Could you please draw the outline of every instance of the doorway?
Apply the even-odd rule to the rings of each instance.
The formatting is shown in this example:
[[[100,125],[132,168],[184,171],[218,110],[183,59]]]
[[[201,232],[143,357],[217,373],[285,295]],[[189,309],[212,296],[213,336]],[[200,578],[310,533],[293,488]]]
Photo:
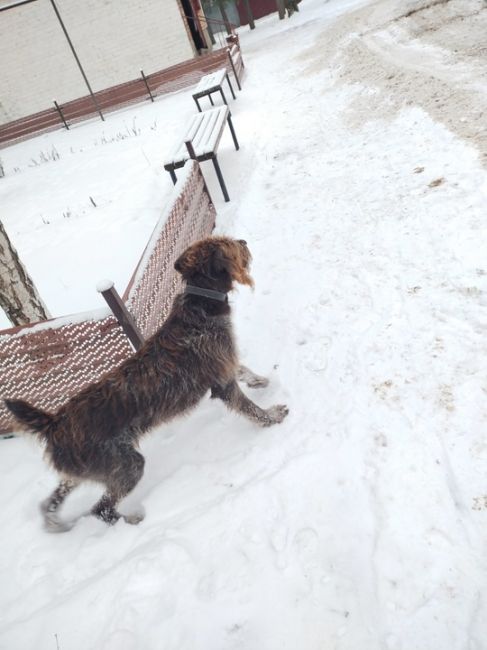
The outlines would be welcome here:
[[[195,13],[192,5],[191,0],[180,0],[181,7],[194,45],[199,54],[202,50],[208,47],[204,39],[199,30],[199,23],[195,16]]]

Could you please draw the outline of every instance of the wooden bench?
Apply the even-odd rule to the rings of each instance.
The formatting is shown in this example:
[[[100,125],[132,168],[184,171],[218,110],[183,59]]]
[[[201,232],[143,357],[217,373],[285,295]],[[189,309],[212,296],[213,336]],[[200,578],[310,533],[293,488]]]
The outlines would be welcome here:
[[[212,94],[218,92],[220,93],[224,104],[227,104],[226,98],[222,87],[225,77],[234,100],[236,97],[226,68],[222,68],[201,78],[192,95],[199,111],[203,111],[198,100],[206,96],[208,97],[212,106],[214,105]]]
[[[201,162],[208,160],[212,160],[226,203],[230,200],[221,172],[217,157],[217,151],[224,128],[228,123],[236,151],[239,147],[228,106],[225,105],[196,114],[189,123],[183,136],[171,155],[165,162],[164,167],[170,174],[174,185],[177,181],[175,170],[184,166],[185,162],[191,158]]]

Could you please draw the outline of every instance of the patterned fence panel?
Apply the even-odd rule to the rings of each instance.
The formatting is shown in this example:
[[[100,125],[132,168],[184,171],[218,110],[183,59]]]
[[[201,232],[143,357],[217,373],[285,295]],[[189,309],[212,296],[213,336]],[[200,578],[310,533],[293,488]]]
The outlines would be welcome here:
[[[3,398],[23,398],[48,411],[54,411],[74,394],[119,364],[134,351],[114,317],[105,309],[92,313],[83,313],[55,319],[37,324],[0,331],[0,433],[10,432],[15,425],[3,404]],[[215,220],[216,213],[198,164],[190,160],[185,167],[175,187],[167,209],[159,221],[124,294],[124,300],[146,338],[158,329],[166,318],[175,295],[180,287],[180,280],[173,267],[175,258],[192,242],[211,233]]]
[[[55,410],[73,394],[96,379],[128,357],[132,353],[132,349],[116,320],[106,309],[96,314],[87,313],[55,319],[29,327],[17,328],[0,332],[0,427],[0,431],[5,432],[11,429],[13,422],[3,403],[3,398],[23,398],[46,410]]]
[[[184,183],[184,191],[180,192],[168,211],[161,219],[152,236],[136,271],[123,297],[141,332],[147,338],[161,326],[168,314],[174,297],[181,286],[180,276],[173,268],[174,261],[192,242],[210,234],[214,226],[216,213],[198,163],[191,161],[186,165],[175,189]]]
[[[206,55],[185,63],[176,65],[170,68],[151,74],[148,79],[151,89],[154,89],[157,95],[176,91],[181,89],[198,83],[201,77],[222,67],[227,67],[230,73],[231,70],[228,57],[228,48],[215,51],[210,55]]]

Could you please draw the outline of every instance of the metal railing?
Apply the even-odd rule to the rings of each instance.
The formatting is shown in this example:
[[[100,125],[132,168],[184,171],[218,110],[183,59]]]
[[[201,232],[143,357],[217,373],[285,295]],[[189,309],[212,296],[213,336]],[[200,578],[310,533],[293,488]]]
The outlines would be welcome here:
[[[198,21],[203,29],[206,29],[210,37],[213,48],[223,48],[228,46],[227,37],[232,36],[238,38],[236,31],[236,25],[230,22],[226,23],[225,21],[206,17],[207,16],[199,16]],[[192,17],[186,16],[188,20],[194,20]]]
[[[232,33],[231,37],[225,36],[225,46],[208,53],[148,75],[142,69],[140,77],[94,93],[96,100],[96,105],[90,94],[63,104],[54,99],[53,107],[0,126],[0,148],[42,133],[63,127],[67,129],[73,124],[100,114],[146,100],[153,101],[157,96],[183,89],[197,83],[202,76],[222,67],[227,67],[230,73],[234,72],[231,61],[228,56],[229,48],[237,47],[240,52],[237,33]]]

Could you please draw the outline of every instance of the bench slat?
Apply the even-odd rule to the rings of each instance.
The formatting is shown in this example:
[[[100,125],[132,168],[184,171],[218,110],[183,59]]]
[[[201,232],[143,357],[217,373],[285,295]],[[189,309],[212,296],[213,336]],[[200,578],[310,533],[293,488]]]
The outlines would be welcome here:
[[[226,68],[222,68],[201,78],[193,93],[193,97],[197,96],[201,93],[207,93],[209,89],[213,88],[217,88],[222,85],[223,82],[227,73]]]
[[[205,154],[214,150],[214,144],[218,136],[219,130],[223,129],[228,109],[222,111],[218,109],[217,111],[211,111],[206,122],[204,121],[197,133],[193,143],[196,151],[200,151]]]
[[[189,155],[185,145],[186,141],[191,140],[197,157],[204,156],[215,152],[224,129],[229,111],[228,106],[221,106],[195,115],[189,125],[182,139],[165,163],[165,166],[173,165],[177,166],[189,159]]]

